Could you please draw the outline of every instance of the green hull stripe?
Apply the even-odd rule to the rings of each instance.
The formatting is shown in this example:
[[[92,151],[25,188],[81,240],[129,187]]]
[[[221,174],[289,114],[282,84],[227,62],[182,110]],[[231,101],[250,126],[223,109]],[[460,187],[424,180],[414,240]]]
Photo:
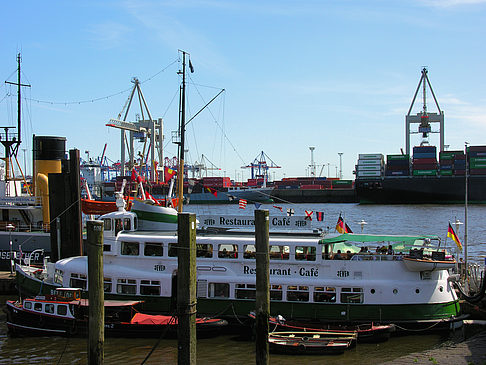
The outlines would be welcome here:
[[[166,223],[177,223],[177,215],[175,215],[160,213],[149,212],[137,210],[133,210],[131,211],[138,215],[137,216],[139,220],[143,220],[148,221]]]

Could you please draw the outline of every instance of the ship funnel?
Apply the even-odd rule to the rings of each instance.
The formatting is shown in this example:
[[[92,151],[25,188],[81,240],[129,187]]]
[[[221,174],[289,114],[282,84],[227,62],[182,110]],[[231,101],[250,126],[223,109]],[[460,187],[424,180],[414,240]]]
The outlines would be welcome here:
[[[65,151],[66,137],[40,136],[33,135],[33,179],[35,196],[41,198],[43,209],[43,223],[47,225],[50,221],[49,206],[49,198],[48,175],[50,173],[62,173],[62,165],[61,160],[65,159]]]

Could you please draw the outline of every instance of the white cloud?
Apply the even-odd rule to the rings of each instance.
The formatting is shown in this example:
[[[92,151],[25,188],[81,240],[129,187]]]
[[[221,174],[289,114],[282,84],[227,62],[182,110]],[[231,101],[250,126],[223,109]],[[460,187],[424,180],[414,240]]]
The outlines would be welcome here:
[[[112,21],[109,21],[104,23],[93,25],[88,28],[88,30],[93,36],[93,40],[101,47],[106,49],[113,48],[117,47],[125,43],[127,35],[131,32],[131,28],[122,24],[117,23]]]
[[[486,3],[486,0],[419,0],[419,2],[425,5],[434,7],[443,8],[455,7],[460,6],[464,6],[482,4]]]

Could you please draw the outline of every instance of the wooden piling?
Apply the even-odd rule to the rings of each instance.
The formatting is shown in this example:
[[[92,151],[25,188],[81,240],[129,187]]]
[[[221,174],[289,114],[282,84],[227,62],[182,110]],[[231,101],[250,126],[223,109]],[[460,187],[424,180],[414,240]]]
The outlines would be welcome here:
[[[269,364],[269,347],[268,342],[269,326],[268,322],[269,318],[270,306],[269,279],[269,210],[255,210],[255,235],[256,257],[256,364],[260,365],[265,364]]]
[[[88,339],[88,364],[93,365],[103,364],[104,360],[104,296],[103,253],[103,222],[98,220],[96,221],[87,221],[88,270],[89,313],[89,319],[88,328],[89,332]]]
[[[195,214],[185,213],[178,213],[178,259],[177,292],[178,338],[178,365],[196,365],[196,227],[196,218]]]

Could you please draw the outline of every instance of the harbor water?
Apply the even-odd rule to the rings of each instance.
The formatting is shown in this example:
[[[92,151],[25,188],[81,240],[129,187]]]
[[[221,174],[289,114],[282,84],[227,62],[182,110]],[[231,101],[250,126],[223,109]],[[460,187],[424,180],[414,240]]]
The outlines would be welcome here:
[[[306,211],[324,212],[323,226],[333,232],[340,213],[344,217],[346,222],[355,233],[361,233],[361,227],[357,222],[364,220],[367,224],[363,226],[363,232],[371,234],[435,234],[449,247],[455,247],[454,241],[446,237],[449,222],[453,223],[457,219],[464,223],[464,207],[460,205],[385,205],[331,204],[277,204],[284,212],[270,204],[264,204],[259,209],[268,209],[271,215],[284,216],[287,208],[293,208],[295,215],[304,216]],[[377,344],[360,344],[341,355],[307,356],[270,355],[270,363],[282,365],[299,363],[312,364],[375,364],[387,361],[412,353],[432,349],[449,342],[459,341],[467,335],[462,329],[452,333],[419,333],[413,332],[405,336],[394,336],[389,341]],[[46,337],[34,338],[10,338],[6,332],[5,316],[2,312],[0,323],[0,364],[87,364],[87,340],[80,338]],[[106,338],[105,343],[105,364],[141,364],[152,349],[157,346],[145,364],[177,364],[177,339],[138,339]],[[255,358],[254,342],[242,340],[236,335],[225,334],[217,337],[197,340],[197,364],[242,364],[253,363]],[[486,206],[472,204],[468,209],[468,259],[483,266],[486,253],[486,226],[484,222],[486,215]],[[201,215],[221,214],[253,216],[255,207],[249,202],[246,209],[239,209],[237,205],[190,205],[184,210]],[[459,239],[464,240],[464,225],[460,225],[458,233]],[[12,297],[2,296],[0,299],[3,303]]]

